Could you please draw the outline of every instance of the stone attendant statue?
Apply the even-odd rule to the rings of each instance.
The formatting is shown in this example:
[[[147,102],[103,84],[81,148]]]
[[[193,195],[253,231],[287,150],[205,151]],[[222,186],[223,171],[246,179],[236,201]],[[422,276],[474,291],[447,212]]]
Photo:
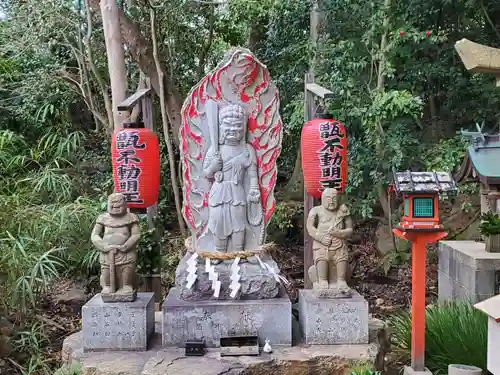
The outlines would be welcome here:
[[[120,193],[113,193],[108,198],[108,212],[99,216],[92,233],[91,240],[100,252],[101,275],[100,279],[102,290],[101,295],[104,302],[116,302],[135,301],[137,293],[136,290],[136,264],[137,258],[136,245],[140,237],[139,219],[136,215],[128,212],[127,202],[124,195]]]
[[[313,241],[313,255],[314,265],[310,267],[309,272],[310,279],[313,281],[313,288],[319,297],[332,298],[338,297],[351,296],[351,291],[346,282],[346,278],[348,266],[348,251],[346,239],[353,234],[352,221],[348,207],[344,204],[340,204],[337,190],[332,188],[326,188],[322,194],[322,201],[320,206],[313,207],[309,213],[307,221],[307,230]]]
[[[228,51],[219,65],[194,86],[185,100],[181,111],[182,123],[180,130],[181,160],[183,179],[183,215],[191,231],[191,237],[186,243],[187,250],[176,271],[176,285],[181,299],[265,299],[274,298],[280,293],[279,269],[267,250],[265,242],[267,226],[275,209],[274,189],[277,176],[276,161],[281,151],[283,126],[279,113],[279,94],[266,67],[249,50],[239,48]]]

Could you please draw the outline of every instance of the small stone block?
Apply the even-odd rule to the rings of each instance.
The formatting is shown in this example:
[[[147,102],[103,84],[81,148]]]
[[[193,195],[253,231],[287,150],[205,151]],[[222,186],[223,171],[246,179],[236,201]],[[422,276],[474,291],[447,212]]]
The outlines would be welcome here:
[[[326,299],[316,297],[313,290],[299,290],[299,323],[304,339],[305,344],[314,345],[360,344],[367,344],[369,340],[368,315],[368,302],[354,290],[351,298],[344,298]]]
[[[429,369],[425,368],[424,371],[417,371],[412,368],[413,367],[408,366],[404,366],[404,371],[403,375],[432,375],[432,373]]]
[[[147,350],[148,340],[154,332],[154,293],[138,293],[135,301],[131,302],[115,302],[107,303],[103,301],[100,293],[95,296],[82,307],[82,324],[83,346],[84,351],[143,351]]]
[[[127,294],[111,293],[106,293],[108,294],[101,293],[101,297],[103,301],[103,302],[107,303],[109,302],[113,302],[117,303],[118,302],[132,302],[136,300],[137,296],[137,292],[135,291],[132,293]]]
[[[184,347],[187,340],[204,339],[207,348],[220,347],[220,337],[235,336],[258,335],[260,347],[264,345],[266,338],[270,340],[273,347],[286,346],[292,346],[292,313],[291,302],[286,295],[278,298],[257,300],[210,300],[188,301],[180,299],[178,288],[172,288],[168,294],[163,304],[162,341],[164,347]]]

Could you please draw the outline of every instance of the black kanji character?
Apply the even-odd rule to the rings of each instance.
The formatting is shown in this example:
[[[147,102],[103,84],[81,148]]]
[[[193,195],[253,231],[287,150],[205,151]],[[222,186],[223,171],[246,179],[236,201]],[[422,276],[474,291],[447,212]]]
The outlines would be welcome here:
[[[340,178],[336,178],[338,179],[333,179],[325,180],[321,181],[323,188],[334,188],[338,189],[341,188],[342,183],[342,179]]]
[[[337,166],[332,166],[331,169],[330,177],[334,179],[339,178],[341,178],[341,168]]]
[[[330,134],[329,132],[329,137],[335,137],[344,138],[345,134],[340,133],[340,129],[339,124],[338,122],[334,122],[332,127],[331,130]]]
[[[118,134],[116,139],[117,143],[117,149],[122,150],[128,147],[132,147],[135,149],[144,149],[146,146],[146,144],[139,144],[139,136],[138,132],[122,132]]]
[[[326,140],[325,140],[323,148],[319,151],[321,152],[330,151],[331,153],[335,153],[336,151],[336,149],[338,149],[342,150],[344,148],[343,147],[340,143],[340,138],[334,138]]]
[[[125,181],[121,181],[120,184],[120,190],[125,191],[130,193],[139,191],[138,186],[138,181],[136,180],[129,180]]]
[[[335,152],[334,154],[333,161],[332,165],[341,165],[343,160],[342,154],[341,156],[339,152]]]
[[[133,164],[131,164],[130,167],[122,166],[124,165],[119,165],[117,169],[118,179],[121,180],[129,180],[138,179],[142,171],[141,168],[139,168]]]
[[[341,176],[341,168],[337,166],[332,165],[324,168],[322,168],[322,178],[327,177],[329,177],[333,179],[340,178]]]
[[[141,204],[145,202],[139,198],[139,193],[137,192],[122,192],[122,193],[125,197],[127,202],[130,203],[134,203]]]
[[[321,132],[322,131],[329,131],[330,129],[330,122],[327,122],[320,124],[319,128]]]
[[[328,122],[320,124],[319,129],[320,133],[320,137],[321,139],[325,139],[329,138],[330,130],[330,124],[331,123]]]
[[[325,167],[331,165],[332,158],[331,154],[327,152],[322,152],[319,157],[320,161],[320,165],[321,167]]]
[[[120,152],[120,157],[117,158],[117,163],[124,162],[123,164],[124,164],[128,165],[130,161],[133,162],[138,163],[142,160],[140,158],[136,157],[133,156],[137,154],[136,153],[135,150],[125,150]]]

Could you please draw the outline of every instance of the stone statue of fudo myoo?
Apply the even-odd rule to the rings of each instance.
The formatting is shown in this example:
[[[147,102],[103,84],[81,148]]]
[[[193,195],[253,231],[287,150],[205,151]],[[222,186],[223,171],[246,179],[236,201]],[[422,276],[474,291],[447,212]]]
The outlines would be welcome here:
[[[128,212],[127,202],[124,195],[120,193],[113,193],[108,198],[108,212],[98,216],[91,238],[92,242],[100,252],[101,275],[100,279],[102,290],[101,295],[104,302],[130,302],[135,301],[137,295],[136,286],[136,269],[137,255],[136,246],[140,237],[139,219],[135,214]]]
[[[346,278],[348,267],[348,253],[347,240],[353,233],[353,227],[349,209],[346,205],[339,202],[339,198],[337,190],[333,188],[327,188],[323,191],[321,205],[312,208],[309,213],[307,221],[307,230],[313,241],[313,257],[314,263],[308,271],[310,279],[313,281],[313,289],[316,293],[318,297],[331,298],[349,297],[353,294],[346,282]]]

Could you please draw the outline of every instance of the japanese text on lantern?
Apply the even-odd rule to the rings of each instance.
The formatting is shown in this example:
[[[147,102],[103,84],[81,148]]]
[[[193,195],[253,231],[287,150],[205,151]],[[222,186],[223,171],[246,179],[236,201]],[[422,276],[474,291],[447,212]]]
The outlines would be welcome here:
[[[330,188],[342,189],[344,185],[345,181],[343,181],[344,176],[342,172],[345,144],[345,131],[341,125],[335,121],[327,121],[319,125],[320,137],[323,143],[323,147],[318,151],[321,170],[321,177],[320,181],[323,188],[332,187]]]
[[[142,163],[142,159],[137,155],[136,151],[146,149],[146,143],[139,144],[139,133],[137,132],[123,131],[125,132],[119,132],[116,136],[116,148],[118,152],[118,158],[116,159],[117,169],[118,185],[119,191],[125,195],[127,202],[141,204],[145,202],[140,198],[139,183],[139,176],[141,175],[142,171],[139,164]]]

